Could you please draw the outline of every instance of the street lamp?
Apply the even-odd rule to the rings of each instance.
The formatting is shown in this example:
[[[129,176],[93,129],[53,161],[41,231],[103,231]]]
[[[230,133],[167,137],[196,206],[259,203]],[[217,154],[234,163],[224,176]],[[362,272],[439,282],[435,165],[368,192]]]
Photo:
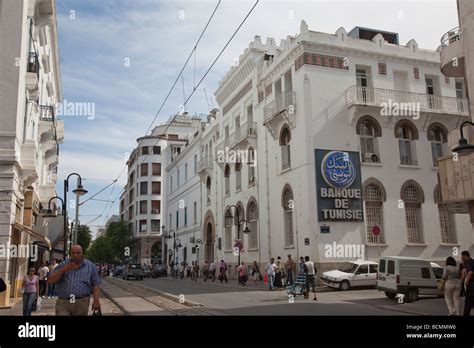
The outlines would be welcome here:
[[[468,139],[464,138],[463,129],[466,125],[474,126],[474,122],[468,121],[466,121],[461,124],[460,129],[460,133],[461,137],[459,140],[459,145],[451,151],[458,153],[462,155],[468,154],[474,152],[474,144],[469,144]]]
[[[57,214],[52,211],[51,207],[51,203],[54,199],[58,199],[61,201],[62,205],[62,212],[63,218],[64,236],[63,234],[64,240],[64,248],[63,252],[64,260],[66,259],[67,241],[67,230],[68,232],[67,214],[65,200],[58,196],[56,196],[49,199],[48,204],[48,208],[46,214],[43,215],[43,219],[44,218],[48,219],[57,217]]]
[[[77,187],[72,191],[76,196],[76,205],[75,210],[76,208],[75,220],[74,220],[76,228],[76,232],[74,233],[73,244],[77,244],[78,219],[79,213],[79,197],[85,195],[88,191],[84,189],[83,185],[82,184],[82,179],[80,175],[76,173],[70,173],[64,181],[64,202],[67,202],[67,193],[69,189],[69,180],[71,176],[77,176],[78,178],[77,183]],[[66,238],[65,241],[64,247],[66,248]],[[65,229],[67,226],[65,221],[65,223]]]
[[[234,218],[232,214],[231,209],[232,207],[235,208],[237,221],[237,239],[241,240],[240,239],[240,223],[244,221],[247,222],[244,218],[244,220],[240,220],[239,217],[239,208],[235,205],[231,205],[227,211],[225,215],[226,222],[226,226],[232,224],[232,221]],[[243,233],[247,234],[251,232],[247,225],[246,227],[243,231]],[[238,254],[238,267],[240,264],[240,248],[237,249],[239,249]]]

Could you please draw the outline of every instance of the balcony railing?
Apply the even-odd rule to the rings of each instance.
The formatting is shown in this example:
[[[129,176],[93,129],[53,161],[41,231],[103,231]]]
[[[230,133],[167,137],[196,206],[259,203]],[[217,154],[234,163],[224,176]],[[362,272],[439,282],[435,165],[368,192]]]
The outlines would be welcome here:
[[[256,122],[247,122],[243,125],[242,125],[233,132],[230,136],[225,139],[221,146],[222,147],[227,147],[232,148],[236,146],[249,137],[255,137],[257,132],[256,133],[257,126]]]
[[[283,94],[276,96],[274,100],[266,106],[264,108],[264,125],[270,121],[277,115],[284,111],[288,111],[290,114],[295,112],[296,104],[296,96],[295,92],[284,92]]]
[[[54,122],[55,120],[54,107],[52,106],[41,105],[39,106],[40,116],[40,120],[43,121],[49,121]]]
[[[452,29],[443,35],[441,39],[441,43],[442,47],[446,47],[453,43],[462,39],[462,33],[459,27],[455,27],[457,28]]]
[[[39,80],[39,68],[40,70],[39,60],[37,54],[34,52],[30,52],[28,57],[27,70],[28,73],[35,73]]]
[[[198,162],[197,167],[197,171],[198,173],[203,171],[207,169],[211,169],[213,166],[213,160],[211,156],[204,156],[206,157],[202,157]]]
[[[408,92],[356,86],[351,86],[346,91],[346,98],[348,106],[357,105],[366,105],[380,107],[389,107],[397,105],[399,109],[399,113],[408,111],[409,115],[415,111],[440,113],[468,115],[468,103],[466,98],[442,97],[420,93]]]

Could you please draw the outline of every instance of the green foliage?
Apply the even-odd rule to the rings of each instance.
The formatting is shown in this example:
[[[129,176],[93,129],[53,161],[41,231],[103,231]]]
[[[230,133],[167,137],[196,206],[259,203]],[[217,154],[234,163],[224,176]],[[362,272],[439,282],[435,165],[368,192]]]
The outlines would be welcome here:
[[[108,263],[124,261],[124,250],[130,241],[132,236],[130,230],[125,222],[120,221],[118,222],[113,222],[108,225],[105,235],[102,236],[95,239],[86,253],[87,258],[95,262],[110,262]]]
[[[81,246],[83,250],[87,250],[88,249],[92,239],[92,234],[89,227],[85,225],[80,225],[78,231],[77,244]]]

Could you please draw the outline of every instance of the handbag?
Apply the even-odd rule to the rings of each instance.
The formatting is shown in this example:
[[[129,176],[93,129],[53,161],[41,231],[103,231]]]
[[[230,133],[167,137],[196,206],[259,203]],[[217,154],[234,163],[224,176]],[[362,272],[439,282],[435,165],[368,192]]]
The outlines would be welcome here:
[[[101,308],[97,309],[92,312],[92,316],[102,316]]]
[[[445,285],[446,281],[445,279],[441,279],[439,283],[438,284],[438,290],[439,292],[443,292],[444,294],[445,289]]]

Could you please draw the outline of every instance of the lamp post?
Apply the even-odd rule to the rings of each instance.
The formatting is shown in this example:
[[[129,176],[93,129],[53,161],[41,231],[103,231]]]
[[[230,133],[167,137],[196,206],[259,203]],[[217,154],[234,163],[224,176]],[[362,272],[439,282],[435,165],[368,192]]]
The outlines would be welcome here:
[[[461,138],[459,140],[459,145],[451,151],[458,153],[460,154],[458,155],[463,155],[468,154],[474,152],[474,144],[469,144],[469,143],[468,139],[464,138],[463,128],[467,125],[474,126],[474,122],[468,121],[464,121],[460,126],[460,134]]]
[[[177,262],[176,261],[175,258],[176,240],[176,232],[174,230],[170,230],[164,235],[165,239],[168,239],[173,238],[173,263]],[[164,231],[164,226],[162,226],[162,227]]]
[[[77,235],[78,227],[79,219],[78,221],[79,211],[79,197],[85,195],[88,191],[83,188],[82,183],[82,179],[80,175],[76,173],[70,173],[64,181],[64,202],[67,202],[67,193],[69,189],[69,180],[71,176],[76,176],[78,177],[77,182],[77,188],[72,191],[76,196],[75,214],[75,218],[74,222],[76,231],[73,235],[73,245],[77,244]],[[66,250],[66,248],[67,238],[66,237],[64,246]]]
[[[231,205],[227,211],[225,215],[226,223],[227,221],[226,225],[230,224],[234,218],[231,212],[231,207],[235,208],[237,221],[237,239],[241,240],[240,239],[240,223],[244,221],[247,222],[245,219],[241,221],[239,218],[239,208],[235,205]],[[238,267],[240,264],[240,248],[238,248]],[[248,228],[248,226],[247,225],[243,232],[247,234],[251,232]]]
[[[57,199],[61,200],[62,206],[62,210],[63,220],[64,236],[63,234],[64,240],[64,247],[63,254],[64,260],[66,259],[67,243],[67,236],[68,226],[67,217],[66,206],[65,202],[61,197],[57,196],[50,198],[48,202],[48,207],[47,212],[43,217],[47,219],[49,218],[53,218],[57,217],[57,214],[53,213],[52,209],[51,208],[51,204],[52,200]]]

